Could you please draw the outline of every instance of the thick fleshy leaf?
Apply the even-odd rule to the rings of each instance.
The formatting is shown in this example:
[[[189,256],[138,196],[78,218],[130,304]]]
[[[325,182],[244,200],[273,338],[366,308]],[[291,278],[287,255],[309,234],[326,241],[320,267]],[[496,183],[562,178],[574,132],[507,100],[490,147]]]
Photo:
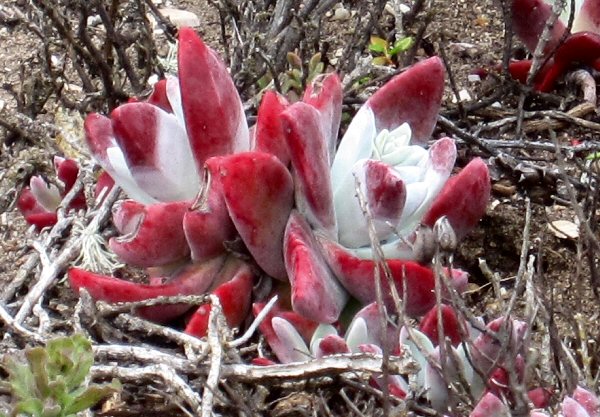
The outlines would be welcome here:
[[[400,172],[400,178],[403,178],[406,184],[406,194],[407,196],[402,215],[396,227],[398,233],[402,236],[406,236],[413,232],[421,221],[423,216],[431,206],[450,176],[452,170],[456,159],[456,147],[455,143],[452,139],[445,137],[435,142],[429,149],[427,159],[420,168],[422,172],[416,181],[412,181],[404,175],[400,168],[395,169]]]
[[[372,222],[378,241],[384,240],[394,233],[394,227],[400,220],[406,200],[406,187],[404,182],[397,174],[394,168],[382,162],[373,160],[360,160],[354,166],[336,195],[335,202],[335,212],[338,224],[338,241],[346,247],[353,248],[370,245],[369,227],[366,216],[363,212],[357,193],[357,183],[362,196],[370,211]]]
[[[18,198],[16,205],[28,224],[34,225],[37,231],[39,231],[45,227],[53,226],[57,221],[57,215],[55,211],[47,211],[37,200],[29,188],[24,188]]]
[[[542,83],[536,87],[539,91],[546,92],[551,91],[559,77],[563,75],[568,70],[571,65],[576,64],[593,65],[600,57],[600,35],[595,33],[587,32],[579,32],[569,36],[563,44],[558,48],[554,57],[554,63],[550,67],[544,78]]]
[[[254,141],[252,149],[256,151],[270,153],[276,156],[283,164],[287,166],[290,160],[289,152],[283,129],[281,115],[285,109],[290,105],[285,97],[274,91],[267,91],[262,98],[258,112],[256,125],[254,127]]]
[[[414,65],[404,72],[391,79],[370,98],[366,104],[373,111],[378,132],[384,129],[393,130],[407,121],[412,131],[412,143],[426,143],[430,138],[437,120],[444,88],[444,67],[440,58],[432,57]]]
[[[79,167],[76,161],[56,156],[54,158],[54,165],[58,179],[64,184],[64,189],[62,194],[63,198],[73,187],[77,179],[79,172]],[[87,207],[84,191],[82,189],[74,198],[68,208],[77,209],[75,210],[84,209]]]
[[[229,257],[223,269],[217,278],[218,281],[226,281],[217,287],[213,292],[219,299],[221,304],[222,310],[229,327],[236,328],[240,326],[248,316],[251,307],[252,289],[254,281],[254,275],[248,264],[240,260],[233,257]],[[212,309],[211,304],[206,304],[199,307],[191,317],[186,327],[185,332],[198,337],[203,337],[207,335],[209,317]]]
[[[167,79],[161,79],[154,85],[152,94],[148,97],[147,101],[148,103],[156,106],[169,113],[173,113],[173,109],[169,101],[167,94]]]
[[[314,352],[316,358],[320,358],[333,355],[338,354],[350,353],[350,349],[344,338],[337,335],[328,335],[321,339],[316,352]]]
[[[104,116],[93,113],[87,116],[84,123],[85,136],[88,147],[96,160],[102,167],[124,191],[129,197],[145,204],[153,203],[158,201],[142,190],[141,190],[133,178],[124,156],[115,139],[111,120]]]
[[[30,181],[30,191],[39,205],[45,210],[49,212],[55,211],[59,207],[62,197],[57,187],[53,184],[49,184],[40,176],[33,176]]]
[[[321,115],[321,119],[329,153],[330,163],[333,161],[336,147],[341,119],[343,94],[341,82],[336,73],[331,73],[315,79],[306,89],[303,98],[303,102],[309,104],[317,109]]]
[[[192,150],[196,160],[198,170],[202,169],[204,163],[209,157],[230,154],[234,152],[247,151],[249,147],[249,133],[242,104],[236,88],[227,69],[216,53],[208,47],[191,28],[181,28],[179,34],[178,71],[182,106],[186,127]]]
[[[222,269],[225,257],[218,257],[203,263],[189,265],[184,269],[176,274],[167,283],[159,285],[151,285],[131,282],[109,276],[100,275],[76,268],[71,268],[68,272],[68,277],[71,288],[76,292],[83,288],[88,291],[93,299],[106,301],[111,303],[140,301],[163,296],[188,295],[199,295],[205,293]],[[191,306],[187,304],[175,304],[171,305],[160,305],[140,308],[135,312],[140,316],[155,322],[164,323],[186,312]]]
[[[147,206],[132,200],[126,200],[117,205],[113,213],[113,221],[121,236],[109,239],[109,247],[127,264],[142,267],[159,266],[171,263],[184,258],[189,255],[189,248],[186,241],[182,224],[184,215],[189,207],[189,202],[159,203]]]
[[[438,329],[439,319],[438,314],[441,314],[441,327],[445,338],[449,338],[452,344],[456,347],[462,340],[462,335],[467,333],[464,327],[464,323],[458,318],[454,309],[450,306],[443,304],[439,307],[441,311],[438,311],[438,307],[434,306],[422,319],[419,325],[419,330],[423,333],[428,336],[434,345],[437,346],[439,341],[439,327]]]
[[[283,240],[286,224],[293,205],[293,181],[287,168],[273,155],[260,152],[248,152],[228,156],[212,158],[206,162],[214,179],[222,182],[224,199],[234,224],[243,241],[259,266],[272,277],[283,280],[287,279],[283,256]]]
[[[287,311],[282,309],[276,304],[273,309],[269,312],[259,326],[260,332],[266,339],[269,345],[281,363],[291,363],[297,354],[293,351],[294,346],[289,344],[289,340],[281,339],[273,328],[272,319],[278,317],[291,324],[295,330],[299,333],[305,345],[310,340],[318,325],[318,323],[309,320],[292,311]],[[266,303],[255,303],[253,306],[253,312],[256,317],[264,307]],[[307,360],[306,356],[301,360]]]
[[[585,0],[582,5],[573,22],[572,29],[572,33],[587,31],[600,34],[600,3],[596,0]]]
[[[331,175],[332,187],[334,196],[338,195],[340,189],[343,185],[349,172],[351,171],[356,162],[362,159],[368,159],[372,156],[376,134],[375,117],[372,110],[367,106],[362,106],[352,120],[340,143],[331,167]]]
[[[543,0],[512,0],[512,13],[511,15],[513,27],[517,35],[525,45],[529,51],[533,53],[545,27],[547,19],[552,15],[552,7]],[[548,53],[552,51],[557,45],[566,28],[559,18],[554,25],[551,32],[550,37],[544,48],[544,52]]]
[[[292,211],[285,231],[284,250],[285,264],[292,288],[292,304],[295,311],[307,318],[322,323],[332,323],[337,320],[348,298],[346,291],[334,277],[318,248],[309,226],[301,215],[296,211]]]
[[[424,334],[418,330],[410,328],[410,332],[407,327],[403,326],[400,331],[399,336],[399,341],[401,348],[406,345],[410,351],[412,357],[418,364],[422,372],[419,372],[416,376],[416,381],[419,386],[423,386],[425,382],[425,371],[428,365],[427,356],[431,354],[434,350],[434,346],[431,340]]]
[[[295,188],[296,206],[313,227],[321,228],[328,232],[331,236],[335,235],[336,227],[329,167],[329,154],[327,141],[321,121],[319,111],[307,104],[299,102],[291,106],[282,114],[283,124],[292,163]]]
[[[184,216],[183,221],[183,229],[189,246],[191,250],[191,256],[194,261],[200,261],[211,258],[226,251],[225,242],[235,239],[236,234],[236,230],[231,219],[224,199],[222,193],[222,185],[218,178],[209,178],[203,185],[203,193]]]
[[[527,396],[529,400],[533,405],[534,408],[545,408],[550,405],[550,401],[552,397],[552,390],[547,388],[538,387],[528,391]]]
[[[138,186],[159,201],[174,201],[193,198],[198,191],[199,185],[198,176],[185,131],[175,116],[157,107],[147,103],[129,103],[116,108],[111,114],[114,134],[133,177]]]
[[[302,337],[294,327],[293,325],[286,320],[279,317],[272,317],[271,322],[272,328],[279,341],[288,348],[287,351],[288,356],[281,358],[277,357],[284,363],[297,362],[302,362],[311,359],[312,357],[311,353]]]
[[[567,396],[564,399],[561,405],[562,413],[565,417],[591,417],[590,415],[583,406],[571,397]]]
[[[600,400],[597,395],[583,388],[578,386],[574,391],[572,395],[573,399],[579,403],[588,413],[590,417],[600,417]]]
[[[382,319],[377,303],[375,302],[365,306],[355,314],[354,318],[348,327],[345,337],[351,349],[355,351],[357,346],[361,344],[374,344],[383,348],[385,340],[382,323],[386,323],[386,335],[388,342],[388,351],[393,354],[399,349],[398,340],[399,332],[398,328],[390,323],[386,318]],[[361,328],[364,330],[357,330]]]
[[[496,396],[494,394],[488,393],[479,401],[469,416],[470,417],[510,417],[510,413],[508,407]]]
[[[508,352],[517,352],[521,349],[524,336],[527,329],[527,324],[517,320],[511,320],[508,324],[504,324],[504,317],[493,320],[487,326],[488,333],[482,333],[474,340],[471,355],[474,365],[485,375],[489,374],[493,365],[502,365],[504,360],[504,355]],[[506,346],[511,346],[507,351]]]
[[[459,240],[463,238],[466,234],[476,226],[483,215],[488,204],[491,190],[491,183],[487,166],[481,159],[477,158],[472,161],[456,175],[449,179],[429,210],[423,218],[423,223],[432,227],[440,217],[446,216],[450,222]]]
[[[379,275],[383,297],[389,312],[397,311],[390,292],[390,288],[383,268],[371,259],[359,259],[336,243],[322,236],[316,235],[324,251],[325,257],[336,276],[349,293],[365,304],[376,301],[376,274]],[[435,283],[433,273],[430,269],[413,262],[392,259],[385,261],[391,273],[392,280],[402,300],[403,285],[407,288],[405,311],[409,316],[417,316],[426,313],[435,303],[434,287]]]

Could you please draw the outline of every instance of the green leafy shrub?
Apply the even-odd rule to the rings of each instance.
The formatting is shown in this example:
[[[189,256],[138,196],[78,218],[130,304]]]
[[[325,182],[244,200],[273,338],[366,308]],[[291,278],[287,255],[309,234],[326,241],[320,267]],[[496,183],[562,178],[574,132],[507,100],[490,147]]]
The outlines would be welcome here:
[[[25,363],[10,357],[4,365],[9,374],[8,380],[3,382],[10,391],[15,402],[11,416],[54,417],[63,417],[74,416],[78,413],[91,407],[104,398],[120,389],[120,383],[116,380],[104,385],[96,384],[89,384],[86,380],[93,362],[93,353],[90,341],[80,334],[69,337],[59,338],[49,341],[46,347],[37,347],[25,350]]]

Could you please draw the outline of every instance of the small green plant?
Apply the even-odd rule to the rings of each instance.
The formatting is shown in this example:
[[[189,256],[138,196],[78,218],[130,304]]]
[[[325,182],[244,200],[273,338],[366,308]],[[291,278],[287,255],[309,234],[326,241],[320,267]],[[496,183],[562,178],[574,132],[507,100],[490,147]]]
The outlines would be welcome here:
[[[120,389],[120,383],[116,380],[104,385],[90,384],[86,380],[93,362],[93,353],[90,341],[80,334],[69,337],[59,338],[49,341],[46,347],[35,347],[25,351],[26,363],[10,357],[6,362],[5,367],[9,374],[8,380],[3,382],[10,391],[15,402],[11,416],[54,417],[63,417],[74,416],[78,413],[93,406],[101,400]]]
[[[306,68],[303,65],[301,58],[294,52],[288,52],[287,57],[288,65],[289,69],[278,77],[281,83],[281,92],[292,102],[298,101],[302,95],[306,85],[310,84],[316,77],[324,72],[325,68],[321,53],[317,53],[313,55],[307,64]],[[273,80],[272,74],[267,73],[257,81],[260,90],[268,89]],[[305,75],[305,69],[306,69],[306,78]]]
[[[398,40],[392,45],[385,39],[375,36],[371,36],[370,40],[369,49],[372,53],[378,55],[373,58],[372,62],[374,65],[393,66],[398,66],[398,58],[401,53],[406,51],[413,45],[414,41],[412,37],[405,37]]]

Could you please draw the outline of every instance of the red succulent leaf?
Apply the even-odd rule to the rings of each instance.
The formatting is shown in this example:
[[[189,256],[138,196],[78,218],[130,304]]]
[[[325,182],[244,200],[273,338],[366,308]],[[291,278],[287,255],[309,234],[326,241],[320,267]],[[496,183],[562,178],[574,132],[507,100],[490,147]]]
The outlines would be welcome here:
[[[326,230],[331,236],[335,235],[336,224],[331,185],[329,152],[326,138],[319,112],[313,107],[305,103],[298,102],[288,108],[282,115],[293,171],[295,187],[296,204],[300,212],[306,217],[312,226]]]
[[[287,168],[273,155],[260,152],[247,152],[221,157],[212,158],[206,162],[214,178],[222,183],[224,198],[230,215],[239,234],[257,263],[265,272],[275,278],[283,280],[287,278],[283,257],[283,239],[285,227],[293,205],[293,181]]]
[[[39,203],[34,195],[28,187],[23,189],[18,198],[16,205],[28,224],[33,225],[39,231],[46,227],[53,226],[57,221],[57,213],[48,211]]]
[[[318,350],[315,357],[320,358],[337,354],[351,353],[346,341],[338,335],[331,334],[324,337],[320,342],[318,346]]]
[[[148,97],[147,101],[148,103],[156,106],[169,113],[173,113],[173,110],[168,98],[167,93],[167,79],[162,79],[155,83],[152,94]]]
[[[533,404],[534,408],[545,408],[549,406],[552,395],[552,389],[539,387],[528,391],[527,394],[529,400]]]
[[[477,404],[469,416],[470,417],[509,417],[510,413],[507,406],[495,395],[491,393],[486,393]]]
[[[371,259],[359,259],[338,244],[322,236],[317,235],[327,260],[334,273],[348,292],[364,304],[376,301],[376,267],[379,272],[383,297],[387,308],[391,311],[395,311],[395,306],[384,270],[377,262]],[[405,284],[407,289],[405,311],[409,316],[417,316],[426,313],[435,303],[434,287],[435,283],[433,272],[429,269],[414,262],[395,259],[385,260],[395,286],[402,300],[403,287]]]
[[[551,91],[559,77],[567,71],[571,65],[579,63],[580,64],[593,65],[600,57],[600,35],[592,32],[579,32],[569,36],[561,46],[557,50],[554,56],[554,62],[545,75],[542,83],[537,87],[539,91],[546,92]]]
[[[277,335],[272,326],[272,318],[279,317],[290,323],[302,337],[307,344],[318,325],[318,323],[308,320],[302,316],[292,311],[287,311],[282,309],[276,304],[266,316],[259,326],[261,333],[266,339],[269,345],[279,360],[284,363],[289,362],[288,358],[295,356],[290,350],[292,347],[286,345]],[[253,312],[256,317],[267,303],[255,303],[253,306]]]
[[[552,7],[543,0],[512,0],[512,9],[513,13],[511,15],[513,27],[517,35],[522,41],[530,52],[534,52],[544,29],[547,21],[552,14]],[[549,53],[557,46],[560,39],[566,29],[565,25],[558,19],[553,26],[548,40],[544,48],[544,53]]]
[[[587,411],[581,404],[571,397],[567,396],[564,399],[561,405],[562,413],[563,417],[590,417],[590,415]]]
[[[284,252],[285,263],[292,289],[292,304],[295,311],[307,318],[322,323],[332,323],[337,320],[348,298],[346,291],[334,277],[318,248],[309,226],[301,215],[296,211],[292,211],[285,231]]]
[[[105,301],[113,303],[118,302],[132,302],[156,298],[162,296],[189,295],[199,295],[205,293],[222,269],[225,257],[218,257],[203,263],[189,265],[164,284],[154,285],[136,283],[109,276],[102,275],[76,268],[71,268],[68,272],[68,277],[71,288],[77,293],[82,288],[88,291],[93,299]],[[189,310],[190,304],[174,304],[170,305],[160,305],[140,308],[136,312],[139,316],[155,322],[163,323],[171,320]]]
[[[89,113],[84,122],[85,137],[88,147],[93,155],[102,165],[106,170],[106,166],[109,162],[107,151],[110,147],[116,146],[111,120],[107,117],[96,113]]]
[[[79,167],[76,161],[70,159],[66,159],[55,156],[54,161],[55,169],[58,177],[65,185],[62,195],[64,197],[73,187],[77,179],[79,172]],[[86,197],[82,188],[77,194],[68,207],[76,210],[87,208]]]
[[[183,227],[188,244],[191,249],[191,256],[194,261],[201,261],[218,255],[225,252],[225,242],[234,239],[236,235],[236,230],[231,219],[224,199],[222,193],[222,185],[218,178],[210,178],[204,185],[204,194],[192,206],[190,210],[184,215],[183,222]]]
[[[237,151],[246,151],[249,147],[249,134],[241,101],[236,88],[226,67],[215,52],[208,47],[198,36],[193,29],[183,27],[179,32],[178,72],[183,113],[192,151],[195,157],[198,170],[202,169],[204,163],[209,157],[230,154]]]
[[[578,386],[574,391],[571,397],[580,404],[588,413],[590,417],[600,417],[600,400],[597,395],[583,388]]]
[[[331,73],[318,78],[307,86],[303,97],[303,101],[317,109],[321,115],[322,125],[329,153],[330,161],[332,161],[336,148],[342,112],[343,89],[340,80],[336,73]]]
[[[463,335],[467,333],[464,322],[457,316],[455,311],[452,307],[445,304],[440,305],[441,312],[442,326],[444,337],[449,338],[451,342],[454,346],[458,346],[461,343]],[[422,319],[419,326],[419,330],[426,335],[427,335],[434,345],[437,346],[439,341],[438,324],[438,307],[434,306]]]
[[[171,263],[186,257],[189,253],[189,249],[182,226],[183,218],[189,207],[189,202],[158,203],[146,206],[132,200],[125,200],[117,205],[113,213],[113,220],[117,229],[122,235],[118,237],[110,239],[109,246],[125,263],[141,267],[158,266]]]
[[[105,196],[114,187],[115,183],[114,179],[110,175],[107,171],[102,171],[96,180],[96,184],[94,190],[94,198],[97,200],[101,193]]]
[[[249,265],[242,261],[229,256],[225,267],[217,279],[226,281],[218,286],[212,293],[216,295],[219,299],[221,304],[223,313],[230,328],[236,328],[240,326],[247,317],[250,310],[254,275]],[[192,316],[185,329],[185,333],[193,335],[200,338],[206,336],[208,328],[208,323],[210,312],[212,309],[212,304],[206,304],[199,307]]]
[[[582,5],[573,22],[572,32],[577,32],[588,31],[596,33],[600,33],[600,4],[595,0],[584,0]]]
[[[503,317],[491,321],[486,327],[488,331],[480,334],[473,342],[473,348],[471,354],[474,365],[478,367],[483,374],[487,374],[491,372],[494,365],[503,365],[504,359],[507,351],[517,351],[521,348],[523,339],[527,328],[526,323],[516,320],[512,320],[506,324]],[[506,346],[512,346],[512,350],[507,350]],[[506,342],[502,341],[508,338]]]
[[[366,103],[373,111],[375,116],[377,131],[385,129],[392,130],[406,122],[410,125],[412,133],[412,143],[426,143],[430,138],[437,120],[444,88],[444,66],[440,58],[433,57],[416,64],[403,73],[393,78],[377,91]]]
[[[478,158],[473,160],[459,173],[448,180],[430,208],[423,218],[422,222],[431,228],[440,217],[446,216],[450,222],[459,240],[475,227],[484,214],[490,197],[491,187],[488,168],[482,160]]]
[[[270,153],[276,156],[283,164],[287,166],[290,160],[289,152],[283,129],[281,115],[285,109],[289,106],[287,99],[283,96],[274,91],[267,91],[262,98],[258,112],[256,125],[254,127],[254,139],[253,150],[260,152]]]

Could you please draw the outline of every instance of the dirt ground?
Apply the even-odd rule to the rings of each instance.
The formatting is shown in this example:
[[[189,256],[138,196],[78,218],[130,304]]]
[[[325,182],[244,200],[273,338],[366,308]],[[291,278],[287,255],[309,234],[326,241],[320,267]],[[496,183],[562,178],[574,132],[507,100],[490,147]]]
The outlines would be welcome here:
[[[594,233],[597,220],[595,183],[581,179],[585,175],[586,153],[575,152],[569,153],[561,174],[555,153],[546,149],[522,147],[503,150],[527,165],[536,167],[536,175],[526,176],[528,171],[508,166],[501,159],[459,137],[459,168],[475,156],[482,156],[489,165],[493,180],[493,193],[487,212],[477,229],[461,243],[454,257],[454,265],[471,273],[471,285],[466,301],[476,314],[489,319],[503,313],[515,290],[515,282],[532,256],[535,273],[536,294],[547,302],[545,314],[551,315],[556,337],[571,351],[573,362],[586,371],[581,374],[596,392],[600,335],[598,320],[598,299],[592,290],[597,256],[581,222],[586,220]],[[496,104],[476,109],[473,104],[492,95],[499,87],[500,81],[491,76],[483,80],[469,80],[474,69],[494,67],[502,61],[504,47],[504,32],[501,9],[491,0],[478,1],[466,0],[450,1],[434,0],[430,11],[432,22],[424,34],[424,47],[417,52],[417,59],[431,53],[442,54],[453,77],[454,86],[448,81],[442,115],[465,130],[483,139],[516,141],[516,122],[499,123],[517,114],[519,90],[513,87],[495,99]],[[22,141],[6,130],[0,131],[3,143],[0,153],[0,272],[1,286],[10,286],[30,258],[33,251],[31,244],[37,236],[26,224],[14,206],[17,192],[34,172],[51,175],[51,156],[65,148],[55,137],[48,136],[36,143]],[[40,65],[34,49],[35,38],[24,27],[0,24],[0,90],[0,116],[14,110],[15,100],[6,90],[11,86],[20,86],[22,66]],[[217,10],[202,0],[172,1],[174,7],[196,12],[202,23],[199,31],[212,46],[219,49],[221,27]],[[539,96],[526,100],[525,109],[529,111],[567,111],[580,103],[577,92],[563,85],[555,95]],[[336,57],[336,50],[351,29],[352,20],[336,20],[333,14],[325,18],[324,41],[330,43],[330,61]],[[67,320],[76,301],[62,282],[46,297],[54,314]],[[558,142],[567,146],[574,141],[595,140],[598,131],[568,122],[555,128]],[[543,127],[530,130],[522,139],[522,143],[530,142],[552,144],[551,133],[544,126],[548,118],[533,115],[526,120],[539,120]],[[522,287],[517,295],[513,313],[521,319],[529,311]],[[550,225],[557,221],[564,221],[574,224],[574,236],[560,236]],[[43,123],[56,124],[56,106],[50,106],[37,118]],[[462,111],[453,98],[452,88],[469,93],[470,100],[462,101]],[[107,415],[153,415],[130,403],[129,410]],[[578,185],[575,206],[568,192],[567,178],[573,178]],[[281,405],[271,407],[271,415],[280,417],[295,415]],[[534,350],[543,346],[545,328],[534,334]],[[345,1],[337,5],[351,12],[356,8],[356,1]],[[589,122],[600,122],[595,108],[584,116]],[[127,402],[136,397],[138,387],[132,387],[123,400]],[[452,134],[447,127],[439,125],[434,135]],[[528,201],[531,205],[531,223],[526,225],[525,217]],[[384,15],[379,30],[383,33],[391,15]],[[170,404],[156,412],[174,412],[175,406]],[[558,379],[544,382],[544,375],[537,375],[541,382],[555,385]],[[580,207],[586,219],[579,219],[575,207]],[[160,397],[158,393],[144,391],[144,395]],[[500,283],[497,289],[490,283],[491,278]],[[26,286],[20,288],[18,294],[26,292]],[[73,128],[74,136],[82,131]],[[8,5],[17,0],[6,0]]]

